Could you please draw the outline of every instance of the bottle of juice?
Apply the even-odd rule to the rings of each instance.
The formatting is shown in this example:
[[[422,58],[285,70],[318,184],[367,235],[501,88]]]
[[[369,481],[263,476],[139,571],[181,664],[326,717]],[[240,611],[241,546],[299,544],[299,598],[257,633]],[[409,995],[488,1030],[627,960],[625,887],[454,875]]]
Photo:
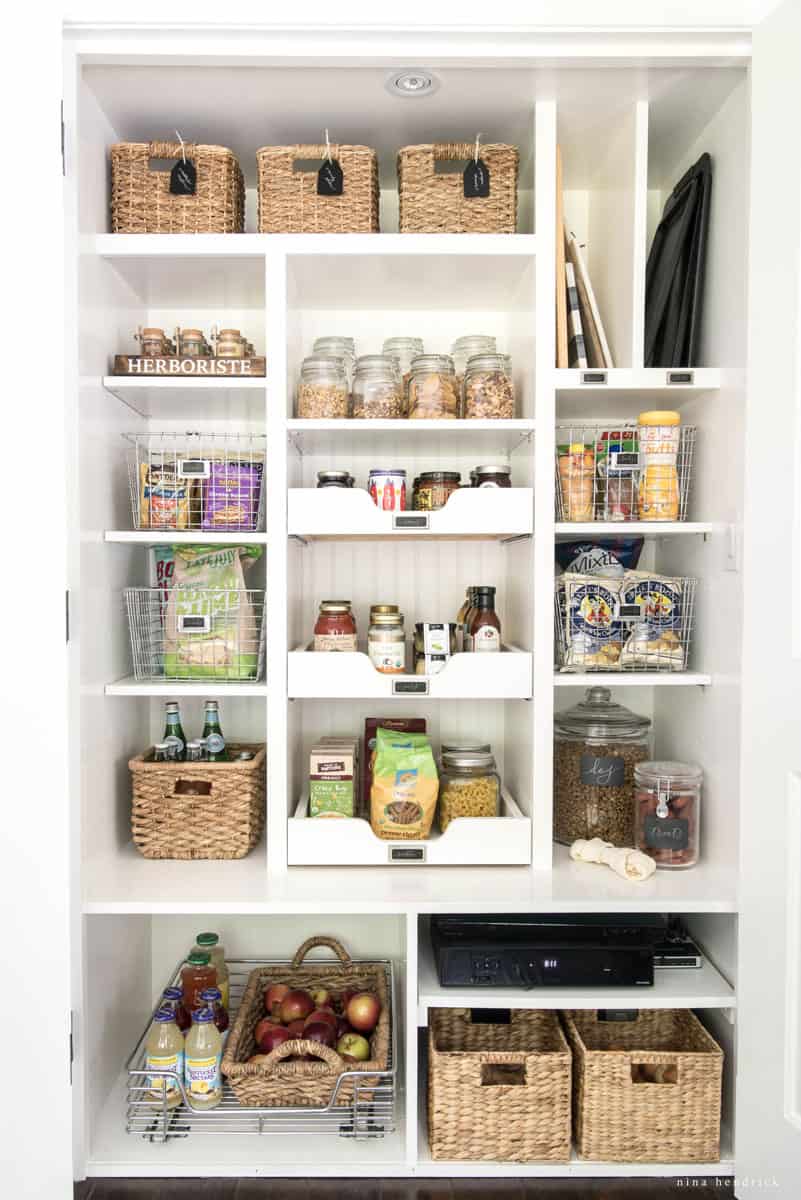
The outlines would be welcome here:
[[[215,984],[221,991],[223,1004],[226,1009],[230,1009],[230,985],[229,974],[225,959],[224,947],[220,941],[219,934],[212,932],[202,932],[197,935],[194,950],[209,954],[211,962],[217,973]]]
[[[224,1047],[229,1029],[229,1014],[222,1000],[222,996],[219,987],[205,989],[201,994],[200,998],[203,1005],[211,1009],[214,1015],[215,1025],[221,1036]]]
[[[183,1003],[181,987],[169,987],[164,990],[160,1007],[172,1011],[177,1025],[181,1033],[185,1034],[191,1026],[191,1016]]]
[[[211,963],[209,953],[193,950],[181,970],[181,979],[183,1000],[184,1006],[190,1014],[194,1014],[194,1010],[201,1007],[200,994],[204,989],[217,986],[217,973],[215,968]]]
[[[193,1014],[193,1023],[185,1043],[185,1085],[187,1094],[193,1108],[212,1108],[218,1106],[222,1098],[222,1087],[220,1069],[222,1053],[222,1040],[214,1022],[214,1014],[210,1008],[199,1008]]]
[[[148,1075],[147,1084],[149,1089],[148,1096],[161,1102],[172,1108],[181,1103],[182,1096],[178,1081],[184,1075],[184,1039],[176,1024],[173,1011],[162,1007],[156,1012],[146,1043],[146,1070],[173,1072],[175,1077],[171,1075]]]

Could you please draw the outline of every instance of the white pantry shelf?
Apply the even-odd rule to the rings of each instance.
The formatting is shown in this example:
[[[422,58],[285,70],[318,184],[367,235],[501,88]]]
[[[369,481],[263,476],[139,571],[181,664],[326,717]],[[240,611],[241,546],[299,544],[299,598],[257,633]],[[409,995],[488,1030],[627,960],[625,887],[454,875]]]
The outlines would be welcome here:
[[[263,425],[265,417],[265,395],[266,381],[264,377],[210,378],[175,378],[152,376],[139,377],[108,375],[103,377],[103,387],[111,395],[142,417],[149,418],[196,420],[200,418],[224,420],[245,420]]]
[[[647,537],[654,538],[679,535],[712,535],[724,533],[729,527],[724,522],[607,522],[598,521],[594,522],[556,522],[555,531],[557,539],[562,540],[590,537]]]
[[[406,511],[397,513],[380,510],[364,488],[296,488],[288,492],[287,527],[290,535],[325,538],[368,537],[377,538],[441,537],[456,538],[517,536],[533,533],[533,488],[462,488],[453,493],[441,509],[430,512]]]
[[[324,420],[288,418],[286,426],[290,442],[300,454],[324,454],[333,451],[371,452],[374,445],[399,456],[429,454],[433,457],[450,452],[507,455],[533,439],[535,424],[534,419],[490,420],[437,419],[427,420],[340,419]]]
[[[403,255],[412,256],[453,255],[534,256],[536,249],[536,234],[241,234],[98,234],[87,238],[83,246],[103,258],[141,258],[183,256],[200,257],[262,257],[272,250],[289,255]]]
[[[217,696],[267,696],[268,686],[265,681],[227,681],[210,678],[190,681],[172,680],[159,681],[137,680],[131,675],[105,685],[104,693],[109,696],[195,697],[202,697],[211,693]]]
[[[101,258],[155,258],[188,257],[197,258],[260,257],[264,255],[268,239],[265,235],[251,234],[122,234],[109,233],[84,236],[81,249],[84,253],[91,252]]]
[[[692,671],[678,672],[645,672],[629,671],[607,672],[563,672],[555,671],[554,678],[554,686],[591,687],[595,686],[616,687],[628,686],[652,687],[709,686],[712,682],[712,675]]]
[[[404,699],[427,696],[433,699],[529,699],[532,693],[532,654],[514,647],[504,646],[499,654],[458,653],[450,657],[442,671],[432,676],[410,674],[391,675],[378,672],[364,652],[335,653],[314,652],[301,645],[288,653],[288,697],[293,698],[325,698]]]
[[[148,546],[166,544],[245,545],[267,545],[268,535],[264,532],[233,532],[197,530],[193,531],[157,530],[105,530],[103,539],[108,543],[138,544]]]
[[[655,970],[653,987],[534,987],[529,989],[505,987],[440,987],[430,939],[423,935],[420,940],[418,970],[418,1026],[428,1025],[428,1008],[510,1008],[533,1009],[608,1008],[721,1008],[733,1012],[736,1006],[735,990],[707,958],[699,969],[672,968]]]

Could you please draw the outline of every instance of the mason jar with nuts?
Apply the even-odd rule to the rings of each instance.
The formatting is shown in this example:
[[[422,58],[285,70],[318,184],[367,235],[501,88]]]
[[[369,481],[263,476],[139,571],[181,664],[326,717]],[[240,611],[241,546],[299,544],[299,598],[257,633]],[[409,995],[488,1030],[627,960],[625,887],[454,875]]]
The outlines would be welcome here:
[[[464,376],[462,416],[467,419],[512,419],[515,415],[515,400],[512,376],[512,365],[510,356],[501,354],[480,354],[469,359]]]
[[[594,687],[587,690],[584,701],[554,716],[554,840],[569,845],[576,839],[600,838],[618,847],[634,846],[634,765],[648,759],[651,721],[612,701],[609,688]]]
[[[319,355],[312,355],[303,360],[301,377],[297,395],[297,417],[307,419],[342,419],[350,416],[350,398],[342,359]]]
[[[497,817],[500,812],[500,779],[492,753],[484,750],[443,750],[441,762],[439,804],[439,828],[443,834],[452,819],[459,817]]]

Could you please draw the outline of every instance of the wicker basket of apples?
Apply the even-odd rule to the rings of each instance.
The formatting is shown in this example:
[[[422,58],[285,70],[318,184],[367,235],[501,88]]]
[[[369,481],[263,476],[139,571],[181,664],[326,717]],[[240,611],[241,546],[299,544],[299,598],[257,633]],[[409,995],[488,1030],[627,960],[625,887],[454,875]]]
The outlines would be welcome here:
[[[371,1080],[368,1072],[387,1070],[390,1039],[390,1005],[384,965],[352,960],[337,939],[320,935],[304,942],[288,965],[272,964],[256,968],[250,974],[222,1062],[222,1068],[240,1104],[250,1107],[321,1107],[351,1105],[356,1087],[362,1099],[368,1098],[364,1090],[379,1083],[378,1076]],[[331,947],[338,959],[303,962],[307,954],[317,946]]]

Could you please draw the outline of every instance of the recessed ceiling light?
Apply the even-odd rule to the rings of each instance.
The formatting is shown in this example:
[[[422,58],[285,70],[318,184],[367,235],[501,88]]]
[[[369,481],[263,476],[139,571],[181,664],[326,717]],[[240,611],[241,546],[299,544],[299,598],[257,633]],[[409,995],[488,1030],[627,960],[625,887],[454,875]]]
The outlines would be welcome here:
[[[395,73],[387,80],[385,85],[390,94],[407,98],[414,98],[431,95],[439,88],[439,79],[428,70],[421,68],[405,68]]]

